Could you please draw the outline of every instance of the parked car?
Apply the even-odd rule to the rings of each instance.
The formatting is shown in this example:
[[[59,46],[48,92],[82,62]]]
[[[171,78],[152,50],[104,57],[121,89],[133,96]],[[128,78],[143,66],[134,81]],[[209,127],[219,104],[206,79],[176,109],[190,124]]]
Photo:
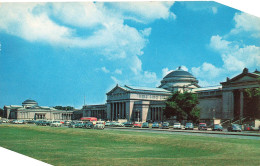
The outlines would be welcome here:
[[[84,124],[83,127],[84,128],[89,129],[93,129],[94,127],[94,126],[93,122],[88,122]]]
[[[109,121],[107,122],[105,122],[105,126],[111,126],[111,122]]]
[[[124,127],[124,124],[123,124],[119,122],[113,122],[112,126],[115,127]]]
[[[242,130],[241,125],[237,124],[230,124],[232,125],[228,126],[227,130],[233,132],[241,132]]]
[[[152,125],[152,128],[159,128],[159,123],[158,122],[154,122]]]
[[[206,123],[199,123],[198,130],[207,130],[207,126]]]
[[[62,123],[59,121],[54,121],[50,123],[50,126],[53,127],[61,127]]]
[[[64,125],[66,126],[70,126],[68,125],[72,122],[70,121],[64,121]]]
[[[97,121],[95,126],[94,124],[94,129],[104,129],[105,128],[105,124],[104,126],[105,122],[103,121]]]
[[[193,130],[194,128],[194,127],[193,123],[186,123],[185,128],[185,130]]]
[[[15,120],[11,123],[16,124],[23,124],[23,120]]]
[[[212,130],[213,131],[223,131],[223,128],[221,124],[214,124]]]
[[[169,123],[167,122],[163,122],[162,127],[162,129],[169,129]]]
[[[133,126],[135,128],[141,128],[142,127],[142,123],[140,122],[135,122]]]
[[[143,124],[142,122],[142,128],[149,128],[149,123],[148,122],[144,122]]]
[[[174,129],[182,129],[181,124],[182,123],[174,123],[173,128]]]
[[[86,124],[82,121],[78,121],[74,126],[74,128],[81,128]]]
[[[73,121],[67,126],[70,128],[75,128],[75,126],[76,122],[74,121]]]
[[[128,122],[123,125],[126,127],[133,127],[134,123],[133,125],[133,122]]]

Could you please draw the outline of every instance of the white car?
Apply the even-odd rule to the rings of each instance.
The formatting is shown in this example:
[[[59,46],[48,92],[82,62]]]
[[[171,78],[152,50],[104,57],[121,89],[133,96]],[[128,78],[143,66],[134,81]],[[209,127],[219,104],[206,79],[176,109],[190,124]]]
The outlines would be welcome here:
[[[52,127],[61,127],[62,123],[59,121],[54,121],[49,125]]]
[[[105,127],[105,122],[103,121],[97,121],[95,125],[94,124],[94,129],[104,129]]]
[[[181,123],[174,123],[173,128],[174,129],[182,129]]]

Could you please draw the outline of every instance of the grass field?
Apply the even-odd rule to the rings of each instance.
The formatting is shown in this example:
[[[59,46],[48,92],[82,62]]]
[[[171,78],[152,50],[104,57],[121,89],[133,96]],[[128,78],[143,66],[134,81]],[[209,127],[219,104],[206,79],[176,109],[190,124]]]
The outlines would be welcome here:
[[[146,133],[122,131],[79,129],[67,128],[56,128],[27,125],[2,125],[0,127],[0,146],[40,160],[53,165],[142,165],[242,165],[253,166],[260,165],[260,142],[256,140],[251,140],[223,138],[217,138],[168,134]]]

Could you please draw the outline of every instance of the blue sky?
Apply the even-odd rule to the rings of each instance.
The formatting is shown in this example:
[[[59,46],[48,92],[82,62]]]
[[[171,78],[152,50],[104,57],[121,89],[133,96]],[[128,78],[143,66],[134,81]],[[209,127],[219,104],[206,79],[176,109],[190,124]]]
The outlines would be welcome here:
[[[150,87],[158,87],[164,75],[180,66],[192,73],[199,81],[199,85],[204,86],[217,85],[228,77],[232,77],[240,73],[245,66],[252,72],[256,69],[260,70],[260,19],[256,17],[214,2],[132,2],[114,3],[88,2],[86,3],[1,3],[0,8],[0,42],[1,46],[0,57],[0,107],[7,105],[20,105],[25,99],[34,99],[42,106],[70,105],[80,109],[84,102],[84,96],[86,96],[86,104],[98,104],[105,103],[106,93],[117,84]]]

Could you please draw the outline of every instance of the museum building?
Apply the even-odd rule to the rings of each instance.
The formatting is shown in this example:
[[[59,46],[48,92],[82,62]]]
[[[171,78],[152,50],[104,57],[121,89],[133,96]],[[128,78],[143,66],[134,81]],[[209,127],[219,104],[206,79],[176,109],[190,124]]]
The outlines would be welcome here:
[[[232,78],[227,78],[226,82],[221,82],[219,86],[209,87],[201,87],[198,85],[198,81],[191,73],[182,70],[180,66],[177,70],[171,72],[165,76],[161,82],[161,85],[157,88],[152,88],[138,87],[125,85],[123,86],[117,85],[107,93],[107,100],[105,104],[97,105],[84,105],[82,109],[83,111],[83,116],[91,116],[114,121],[139,121],[143,122],[148,121],[163,121],[164,119],[163,111],[165,107],[165,100],[170,96],[173,91],[181,91],[179,92],[188,91],[198,94],[199,102],[198,106],[201,110],[200,117],[200,121],[211,122],[215,120],[223,121],[228,120],[234,121],[237,120],[247,120],[245,119],[255,120],[260,119],[260,99],[255,106],[255,113],[253,117],[247,113],[247,110],[244,103],[245,98],[244,97],[245,89],[250,88],[260,88],[260,72],[256,70],[255,72],[250,73],[246,67],[242,73]]]
[[[4,118],[13,119],[32,120],[37,120],[41,119],[50,120],[71,120],[73,116],[73,111],[59,110],[54,108],[43,106],[38,106],[38,104],[36,101],[28,99],[23,102],[22,105],[14,105],[4,106]]]

